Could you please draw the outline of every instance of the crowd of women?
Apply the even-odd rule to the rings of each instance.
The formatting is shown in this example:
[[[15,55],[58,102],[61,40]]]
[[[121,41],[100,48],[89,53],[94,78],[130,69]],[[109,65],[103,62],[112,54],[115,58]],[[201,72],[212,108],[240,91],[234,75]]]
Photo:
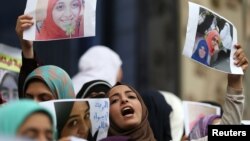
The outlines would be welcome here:
[[[107,138],[102,140],[117,140],[121,141],[125,140],[148,141],[163,141],[176,139],[173,135],[172,131],[177,131],[171,125],[170,114],[175,109],[164,99],[163,94],[159,91],[151,91],[137,92],[134,88],[127,84],[122,83],[122,72],[121,68],[122,62],[118,55],[107,47],[101,45],[92,47],[82,56],[79,62],[79,73],[71,79],[67,73],[62,68],[51,65],[44,65],[38,61],[36,53],[33,47],[33,42],[29,41],[23,39],[23,31],[30,28],[34,24],[32,16],[26,15],[22,15],[17,18],[16,30],[22,49],[22,64],[19,76],[18,85],[18,92],[19,100],[1,104],[0,109],[0,136],[9,137],[19,137],[23,139],[28,139],[42,141],[58,140],[65,141],[70,140],[70,136],[91,140],[95,140],[82,135],[85,133],[77,130],[77,134],[69,133],[63,137],[58,134],[58,127],[54,127],[53,115],[46,109],[39,105],[39,102],[61,99],[73,99],[77,98],[81,99],[90,98],[108,98],[110,102],[110,125]],[[244,99],[243,90],[243,75],[238,75],[228,74],[227,92],[225,95],[225,102],[223,108],[224,111],[222,116],[212,116],[205,117],[194,127],[189,136],[182,138],[184,140],[207,140],[207,129],[209,124],[240,124],[242,119]],[[246,71],[248,65],[248,60],[241,46],[235,44],[236,51],[234,54],[234,64]],[[85,121],[81,124],[87,124]]]

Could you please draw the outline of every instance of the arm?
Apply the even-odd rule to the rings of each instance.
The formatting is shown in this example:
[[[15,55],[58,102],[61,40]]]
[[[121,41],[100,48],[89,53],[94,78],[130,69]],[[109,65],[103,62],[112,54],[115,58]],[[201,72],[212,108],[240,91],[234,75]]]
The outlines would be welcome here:
[[[23,39],[23,31],[29,28],[33,25],[33,18],[27,15],[22,15],[18,17],[16,25],[16,33],[19,39],[22,50],[22,64],[19,75],[18,82],[18,88],[19,96],[21,99],[24,95],[23,94],[23,88],[24,82],[29,73],[33,71],[35,69],[40,66],[35,56],[35,54],[33,48],[33,43],[32,41],[28,41]]]
[[[221,124],[240,124],[242,119],[243,111],[244,100],[243,89],[243,77],[242,75],[238,75],[228,74],[228,83],[227,94],[225,100],[225,102],[223,106],[224,112],[221,120]],[[237,67],[242,67],[243,71],[245,72],[248,66],[248,60],[241,46],[237,45],[235,46],[237,50],[234,55],[235,65],[239,66]]]

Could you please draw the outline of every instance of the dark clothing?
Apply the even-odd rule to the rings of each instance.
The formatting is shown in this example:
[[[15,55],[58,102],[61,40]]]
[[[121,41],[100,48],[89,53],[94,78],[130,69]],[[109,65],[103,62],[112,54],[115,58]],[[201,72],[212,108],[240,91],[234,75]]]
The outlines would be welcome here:
[[[131,141],[133,140],[126,136],[110,136],[101,140],[102,141]]]
[[[170,119],[170,113],[172,112],[172,108],[171,107],[166,101],[162,94],[159,93],[161,92],[154,90],[148,90],[146,91],[141,93],[141,95],[145,104],[147,107],[149,114],[148,118],[149,122],[154,134],[156,140],[159,141],[167,141],[172,140],[171,134]]]
[[[40,66],[42,66],[42,63],[39,62],[36,56],[35,51],[34,53],[34,58],[32,59],[28,59],[24,57],[23,52],[22,55],[22,67],[21,65],[18,81],[18,88],[19,98],[24,98],[23,89],[24,84],[25,80],[30,73],[35,69]]]

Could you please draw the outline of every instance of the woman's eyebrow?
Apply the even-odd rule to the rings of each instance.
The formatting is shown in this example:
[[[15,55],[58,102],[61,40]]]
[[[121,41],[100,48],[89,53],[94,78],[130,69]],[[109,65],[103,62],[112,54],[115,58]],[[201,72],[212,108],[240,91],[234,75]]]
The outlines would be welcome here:
[[[111,98],[117,96],[119,97],[119,93],[116,93],[112,95]]]
[[[126,90],[125,93],[126,94],[133,92],[132,90]]]
[[[75,118],[79,116],[77,115],[72,115],[70,116],[69,116],[68,120],[72,118]]]

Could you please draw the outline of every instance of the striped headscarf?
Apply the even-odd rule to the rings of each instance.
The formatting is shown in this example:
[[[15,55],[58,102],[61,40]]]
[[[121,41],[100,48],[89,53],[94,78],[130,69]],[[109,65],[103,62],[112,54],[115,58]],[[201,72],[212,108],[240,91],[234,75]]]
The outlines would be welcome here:
[[[58,99],[66,99],[75,98],[75,95],[73,87],[72,82],[68,74],[62,69],[56,66],[50,65],[45,65],[47,66],[42,66],[37,68],[30,73],[24,83],[23,92],[24,94],[27,88],[27,84],[33,79],[38,79],[44,82],[48,87],[51,91],[54,97]]]

